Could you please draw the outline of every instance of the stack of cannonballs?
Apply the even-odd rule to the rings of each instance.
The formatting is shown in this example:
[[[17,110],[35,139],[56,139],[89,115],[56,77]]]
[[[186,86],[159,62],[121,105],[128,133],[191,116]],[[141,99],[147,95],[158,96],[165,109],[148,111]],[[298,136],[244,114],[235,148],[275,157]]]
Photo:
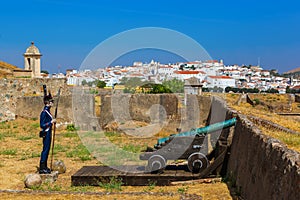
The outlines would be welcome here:
[[[59,160],[59,161],[54,162],[53,167],[52,165],[52,170],[51,174],[38,174],[40,173],[29,174],[27,175],[24,181],[25,187],[28,188],[32,189],[35,188],[40,187],[43,182],[53,182],[57,180],[58,174],[61,174],[66,172],[66,167],[64,163],[64,162]]]

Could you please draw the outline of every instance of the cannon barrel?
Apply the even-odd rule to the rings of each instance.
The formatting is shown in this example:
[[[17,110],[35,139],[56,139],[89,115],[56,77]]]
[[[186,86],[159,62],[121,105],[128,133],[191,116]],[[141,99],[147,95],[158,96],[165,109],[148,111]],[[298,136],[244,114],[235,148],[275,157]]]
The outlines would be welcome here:
[[[174,137],[193,136],[199,135],[197,136],[205,135],[211,132],[212,132],[235,125],[236,121],[236,118],[232,118],[232,119],[227,120],[210,125],[200,128],[193,129],[189,131],[185,132],[177,133],[179,134],[174,134],[168,137],[160,138],[157,140],[157,144],[154,146],[159,146],[169,140]]]

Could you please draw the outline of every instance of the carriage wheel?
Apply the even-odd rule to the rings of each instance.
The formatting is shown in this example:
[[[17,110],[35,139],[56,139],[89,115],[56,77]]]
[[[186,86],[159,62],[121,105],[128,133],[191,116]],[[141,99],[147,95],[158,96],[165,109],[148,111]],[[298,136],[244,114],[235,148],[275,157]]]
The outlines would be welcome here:
[[[161,173],[164,169],[166,166],[166,160],[163,156],[159,155],[155,155],[151,156],[148,160],[147,170],[148,172],[157,173]]]
[[[209,163],[209,162],[205,155],[197,152],[190,155],[188,159],[188,168],[191,172],[198,173],[199,173],[208,167]]]

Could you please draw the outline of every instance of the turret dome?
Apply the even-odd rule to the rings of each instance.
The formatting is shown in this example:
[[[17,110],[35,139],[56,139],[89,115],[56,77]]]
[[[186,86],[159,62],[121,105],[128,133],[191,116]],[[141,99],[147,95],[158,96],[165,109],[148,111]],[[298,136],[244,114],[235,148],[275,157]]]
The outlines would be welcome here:
[[[31,42],[31,46],[29,46],[26,50],[25,54],[40,55],[41,55],[39,50],[34,44],[34,42]]]

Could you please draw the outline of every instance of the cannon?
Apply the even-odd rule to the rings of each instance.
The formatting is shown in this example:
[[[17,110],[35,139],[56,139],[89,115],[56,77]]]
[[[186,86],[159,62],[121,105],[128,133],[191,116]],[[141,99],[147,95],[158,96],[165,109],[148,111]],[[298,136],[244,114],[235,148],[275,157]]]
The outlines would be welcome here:
[[[168,160],[187,160],[187,166],[190,171],[194,173],[200,173],[210,165],[210,162],[207,157],[208,151],[207,144],[204,143],[205,137],[208,134],[229,127],[234,126],[236,122],[236,117],[231,119],[227,120],[210,125],[200,128],[192,129],[188,131],[175,134],[171,134],[169,137],[159,138],[156,145],[154,145],[154,148],[140,154],[140,160],[147,160],[148,162],[146,167],[146,171],[153,173],[162,172],[166,166]]]

